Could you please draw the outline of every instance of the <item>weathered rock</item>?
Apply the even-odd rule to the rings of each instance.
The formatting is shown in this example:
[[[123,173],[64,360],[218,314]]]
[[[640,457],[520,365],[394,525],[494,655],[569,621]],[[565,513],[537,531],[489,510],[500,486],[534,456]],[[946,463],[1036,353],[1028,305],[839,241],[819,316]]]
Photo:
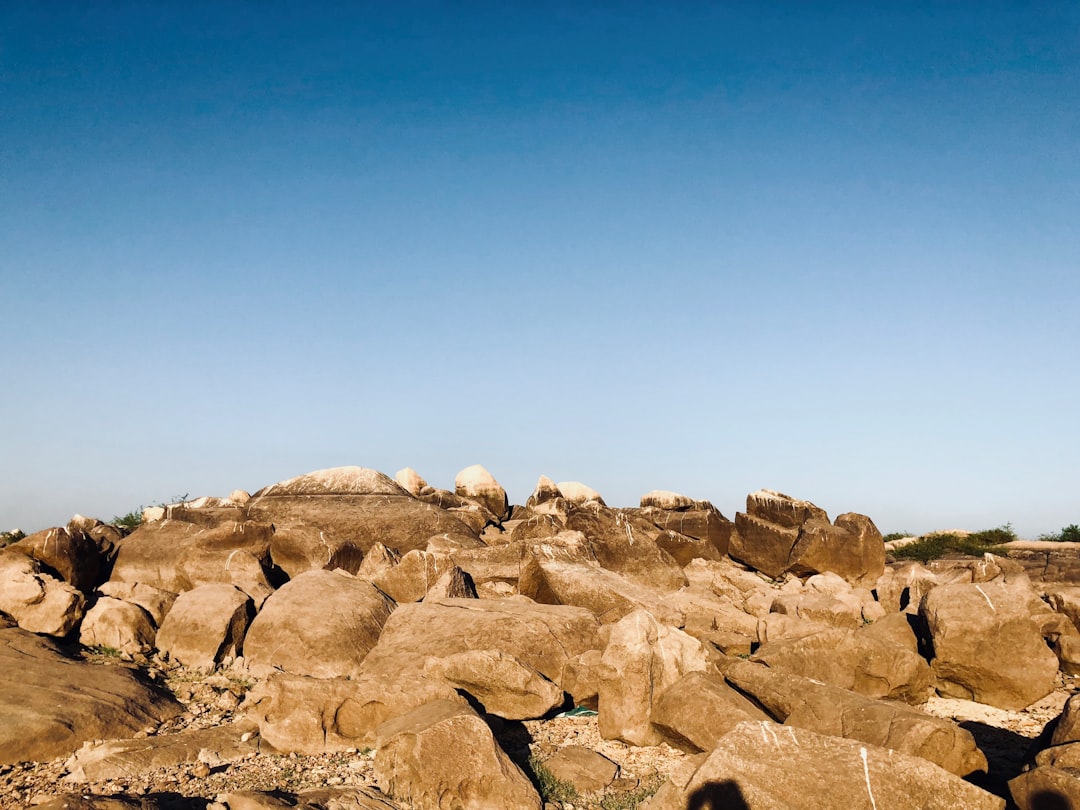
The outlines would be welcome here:
[[[1080,696],[1074,694],[1066,703],[1064,708],[1055,725],[1051,739],[1051,745],[1060,745],[1073,742],[1080,742]]]
[[[666,552],[681,566],[685,566],[695,559],[720,560],[722,555],[708,539],[701,539],[681,534],[672,530],[663,530],[656,539],[657,547]]]
[[[277,790],[270,792],[241,791],[225,794],[224,803],[229,810],[399,810],[399,805],[391,801],[376,789],[365,787],[344,787],[340,788],[322,788],[294,793]]]
[[[710,543],[721,558],[728,553],[731,539],[735,529],[735,524],[722,515],[718,510],[706,501],[697,501],[691,508],[672,511],[653,508],[643,508],[640,512],[641,516],[649,520],[662,530],[675,532],[679,535]],[[714,559],[700,554],[699,558]]]
[[[439,556],[424,551],[412,550],[371,576],[370,581],[398,603],[414,602],[421,600],[443,572],[451,565],[447,562],[440,568]]]
[[[464,598],[471,599],[478,598],[476,588],[471,576],[458,567],[454,566],[442,574],[423,596],[424,600],[433,601],[444,599]]]
[[[531,509],[543,503],[553,501],[557,499],[563,499],[563,494],[553,480],[541,474],[533,492],[526,502],[526,507]]]
[[[498,746],[486,724],[471,708],[449,701],[437,701],[418,708],[380,726],[375,765],[377,783],[382,790],[394,798],[423,807],[444,810],[540,810],[541,801],[533,786],[521,771]]]
[[[80,793],[64,793],[37,804],[33,805],[34,810],[158,810],[163,807],[156,799],[147,797],[137,798],[122,795],[118,796],[84,795]]]
[[[156,630],[152,618],[148,612],[137,605],[108,597],[101,597],[85,615],[80,626],[79,643],[87,647],[108,647],[129,655],[149,652],[155,645]]]
[[[762,520],[787,528],[800,528],[808,519],[817,519],[828,522],[827,512],[808,501],[797,499],[774,490],[762,489],[748,495],[746,501],[747,513]]]
[[[798,539],[790,552],[786,570],[802,576],[830,571],[838,574],[851,583],[871,585],[883,574],[885,556],[883,539],[868,517],[849,515],[844,516],[858,533],[853,533],[846,528],[817,519],[809,519],[800,527]]]
[[[922,597],[931,589],[941,584],[936,574],[919,562],[906,562],[890,565],[879,579],[875,587],[879,602],[889,612],[905,611],[911,613],[917,613]]]
[[[0,706],[4,706],[4,721],[0,725],[0,764],[34,760],[47,760],[72,753],[87,740],[128,736],[148,726],[155,725],[179,714],[184,708],[168,695],[129,670],[121,667],[105,667],[72,660],[63,656],[53,643],[20,629],[2,629],[0,633]]]
[[[251,518],[278,523],[305,523],[352,541],[366,551],[377,541],[402,553],[424,548],[431,535],[445,533],[477,534],[469,524],[443,509],[418,500],[387,476],[373,470],[357,467],[343,467],[309,473],[265,488],[255,493],[246,508]]]
[[[111,582],[140,583],[175,593],[181,593],[202,585],[215,584],[233,585],[249,595],[258,608],[273,591],[266,576],[266,569],[271,566],[270,549],[274,528],[270,523],[246,522],[225,522],[212,528],[180,520],[168,519],[143,525],[123,541],[113,568]]]
[[[40,562],[25,554],[0,548],[0,612],[10,615],[20,627],[31,632],[63,637],[69,634],[83,617],[85,608],[85,598],[81,591],[43,571]]]
[[[1058,659],[1044,641],[1039,626],[1032,620],[1028,600],[1030,589],[1013,587],[997,582],[938,586],[925,595],[920,606],[920,616],[926,624],[933,647],[933,669],[938,681],[938,691],[948,696],[969,699],[1006,709],[1022,709],[1053,691],[1058,668]]]
[[[559,683],[563,690],[571,696],[571,700],[575,705],[597,710],[599,685],[602,662],[602,650],[588,650],[570,659],[565,663]]]
[[[930,690],[931,672],[925,660],[909,649],[885,639],[875,638],[862,632],[837,628],[821,631],[802,638],[771,641],[761,646],[750,660],[793,674],[817,680],[874,698],[890,698],[916,704],[924,702]]]
[[[284,585],[269,598],[250,626],[244,645],[245,660],[254,675],[267,674],[276,670],[317,677],[344,677],[358,674],[364,658],[377,642],[383,627],[394,608],[393,601],[371,584],[341,571],[316,570],[304,573]]]
[[[728,553],[735,559],[773,578],[779,578],[787,568],[789,557],[799,535],[798,527],[783,526],[753,515],[739,512],[735,518],[736,531],[732,536]]]
[[[987,770],[987,761],[971,734],[950,721],[928,715],[894,701],[875,700],[844,689],[770,669],[747,661],[741,661],[726,667],[724,678],[763,707],[776,721],[826,735],[848,738],[922,757],[959,776]]]
[[[189,668],[210,671],[227,657],[237,657],[242,653],[244,637],[254,612],[254,604],[245,593],[230,585],[213,584],[201,586],[179,595],[157,633],[157,648],[171,659]]]
[[[311,754],[374,746],[376,742],[376,731],[381,724],[422,705],[438,700],[465,702],[443,678],[429,676],[420,671],[408,671],[386,676],[364,676],[349,680],[313,678],[280,673],[272,675],[249,693],[244,705],[247,715],[259,724],[261,738],[278,750],[287,753]]]
[[[679,630],[659,623],[648,611],[636,610],[611,626],[609,640],[602,654],[598,694],[600,735],[606,739],[617,739],[632,745],[657,745],[662,739],[660,732],[650,724],[654,702],[683,675],[706,668],[705,654],[700,642]]]
[[[659,509],[674,511],[691,509],[698,503],[687,496],[667,490],[653,490],[641,497],[639,505],[643,508],[653,507]]]
[[[543,514],[535,514],[523,520],[513,528],[510,538],[511,543],[521,544],[529,541],[556,536],[565,529],[565,519],[559,515]]]
[[[1008,785],[1011,796],[1018,810],[1071,810],[1080,806],[1080,779],[1075,768],[1068,769],[1049,766],[1035,768],[1020,775],[1009,781]]]
[[[855,539],[843,549],[842,560],[846,563],[843,571],[839,570],[840,563],[834,561],[825,568],[838,573],[854,585],[873,589],[876,580],[884,573],[885,557],[884,540],[880,531],[868,516],[851,512],[838,515],[834,520],[834,525],[847,531]]]
[[[99,594],[139,606],[149,614],[155,627],[159,627],[170,609],[177,598],[177,594],[144,584],[111,581],[102,584],[98,590]]]
[[[568,530],[581,532],[588,540],[601,566],[647,586],[662,591],[676,590],[687,584],[687,579],[678,563],[657,545],[656,540],[660,533],[654,524],[635,514],[598,506],[589,508],[575,508],[569,512],[566,522]]]
[[[561,688],[531,667],[524,664],[509,654],[495,650],[467,650],[441,658],[431,658],[425,667],[425,672],[437,675],[470,695],[482,706],[485,713],[511,720],[522,720],[540,718],[563,704],[565,696]]]
[[[410,467],[407,467],[395,473],[394,480],[407,492],[415,497],[432,489],[427,481],[420,476],[419,473]]]
[[[877,810],[956,810],[1002,810],[1005,801],[922,759],[872,745],[765,722],[744,722],[724,736],[682,790],[660,792],[642,810],[681,810],[712,807],[749,808],[756,810],[849,810],[856,807],[873,807]]]
[[[773,612],[843,628],[855,629],[862,626],[863,622],[861,605],[847,603],[825,593],[807,591],[800,593],[782,594],[775,599],[772,605]]]
[[[459,472],[455,479],[455,494],[477,501],[490,511],[497,519],[502,520],[509,517],[510,507],[506,491],[496,480],[487,469],[480,465],[472,465]]]
[[[606,506],[599,492],[583,483],[574,481],[558,482],[556,488],[563,499],[577,506]]]
[[[273,753],[274,749],[264,744],[256,734],[257,725],[249,719],[227,725],[134,739],[116,740],[84,744],[64,765],[69,774],[65,781],[86,782],[137,777],[160,768],[198,762],[200,752],[212,752],[215,761],[220,764],[234,762],[255,753]]]
[[[97,544],[82,530],[70,530],[66,527],[59,527],[38,532],[7,546],[8,550],[23,553],[35,559],[56,573],[71,586],[85,593],[92,591],[99,583],[99,575],[101,571],[101,560]]]
[[[568,660],[585,651],[599,648],[599,623],[589,611],[576,607],[540,605],[521,595],[497,600],[473,599],[449,599],[436,602],[411,603],[399,606],[386,623],[378,642],[363,662],[362,672],[391,675],[422,669],[429,657],[442,658],[475,649],[497,650],[508,654],[557,683]]]
[[[573,786],[579,794],[586,794],[602,790],[612,783],[618,775],[620,770],[619,765],[601,754],[585,747],[573,745],[562,748],[549,758],[543,762],[543,766],[557,779]]]
[[[665,690],[653,708],[651,719],[653,725],[669,743],[691,753],[711,751],[721,737],[741,722],[771,719],[760,708],[727,684],[721,677],[700,670],[685,675]]]
[[[356,574],[365,555],[359,545],[347,539],[340,538],[319,528],[303,524],[276,525],[270,545],[271,562],[291,579],[309,570],[325,569],[329,570],[340,569]]]

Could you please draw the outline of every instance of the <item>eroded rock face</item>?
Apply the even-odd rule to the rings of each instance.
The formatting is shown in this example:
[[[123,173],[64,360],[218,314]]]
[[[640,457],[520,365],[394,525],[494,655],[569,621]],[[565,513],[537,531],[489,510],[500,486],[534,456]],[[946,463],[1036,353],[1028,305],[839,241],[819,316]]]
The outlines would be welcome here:
[[[28,555],[59,574],[62,579],[74,588],[87,593],[99,584],[99,575],[101,571],[101,561],[98,546],[87,533],[78,528],[56,527],[36,533],[6,547],[12,551],[17,551]]]
[[[601,790],[611,784],[618,775],[620,768],[615,762],[596,752],[582,746],[573,745],[562,748],[542,764],[556,779],[571,784],[581,795]]]
[[[459,472],[455,479],[455,494],[479,502],[499,520],[509,518],[510,506],[505,489],[500,485],[487,469],[480,465],[472,465]]]
[[[130,655],[149,652],[155,644],[156,629],[150,614],[138,605],[107,597],[101,597],[86,614],[80,626],[79,643],[88,647],[108,647]]]
[[[356,575],[364,557],[363,551],[359,545],[348,539],[340,538],[319,528],[303,524],[275,525],[275,531],[271,540],[270,553],[272,563],[291,579],[309,570],[324,569],[330,570],[341,569]]]
[[[850,810],[854,807],[875,807],[879,810],[954,810],[961,807],[970,810],[1002,810],[1005,801],[922,759],[872,745],[767,722],[744,722],[723,737],[682,790],[664,790],[645,806],[651,810],[684,810],[688,807],[747,807],[756,810]]]
[[[357,467],[343,467],[313,472],[258,490],[247,504],[248,515],[253,519],[277,523],[302,523],[350,540],[365,551],[377,541],[403,554],[414,549],[423,549],[431,536],[443,533],[477,535],[474,527],[445,510],[417,499],[389,477],[374,470]]]
[[[72,753],[88,740],[129,736],[146,727],[155,725],[180,713],[184,708],[170,696],[147,683],[129,670],[117,667],[103,667],[72,660],[62,655],[54,644],[21,629],[0,629],[0,704],[4,709],[4,721],[0,726],[0,763],[12,763],[30,760],[47,760]]]
[[[565,696],[562,689],[537,671],[508,654],[497,650],[468,650],[442,658],[432,658],[424,671],[440,676],[454,686],[468,693],[482,706],[485,713],[511,720],[522,720],[538,718],[563,705]]]
[[[925,621],[933,646],[933,671],[938,680],[938,690],[948,696],[970,699],[1005,709],[1022,709],[1053,691],[1059,665],[1057,657],[1044,641],[1040,627],[1031,616],[1030,587],[1007,585],[1003,581],[939,586],[927,593],[920,606],[920,617]]]
[[[284,585],[269,598],[250,626],[244,644],[245,659],[252,672],[260,676],[278,670],[295,674],[326,678],[358,675],[365,656],[376,644],[384,625],[394,609],[393,601],[371,584],[341,571],[314,570],[304,573]]]
[[[254,615],[254,604],[246,594],[231,585],[205,585],[183,593],[176,600],[157,633],[157,648],[171,659],[193,669],[211,671],[227,657],[237,657],[242,653],[244,637],[251,619]]]
[[[421,807],[446,810],[541,810],[541,800],[529,780],[499,747],[486,724],[471,708],[452,701],[437,701],[420,707],[382,725],[375,760],[376,775],[379,787],[391,797]]]
[[[76,626],[84,615],[86,600],[81,591],[43,571],[40,563],[28,555],[3,549],[0,553],[0,611],[12,617],[21,628],[28,631],[59,637],[67,636]]]
[[[772,719],[756,705],[726,683],[722,677],[696,670],[684,676],[662,693],[653,708],[651,719],[653,725],[670,744],[692,753],[711,751],[721,737],[742,722]]]

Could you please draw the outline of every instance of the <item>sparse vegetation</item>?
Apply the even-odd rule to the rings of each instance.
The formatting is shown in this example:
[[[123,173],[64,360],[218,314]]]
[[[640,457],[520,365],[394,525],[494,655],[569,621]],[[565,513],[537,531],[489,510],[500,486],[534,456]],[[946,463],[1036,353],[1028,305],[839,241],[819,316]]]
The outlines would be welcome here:
[[[0,548],[2,548],[25,538],[25,533],[19,529],[12,530],[0,533]]]
[[[884,536],[884,542],[890,542],[914,536],[909,532],[901,531],[899,532],[892,532]]]
[[[914,559],[925,564],[932,560],[941,558],[951,553],[979,557],[986,553],[1002,553],[1002,544],[1018,539],[1010,524],[1006,524],[996,528],[972,533],[965,536],[951,533],[935,533],[922,536],[913,542],[891,552],[893,557],[901,559]]]
[[[1075,524],[1071,524],[1062,528],[1059,532],[1055,533],[1041,535],[1038,539],[1046,541],[1063,542],[1080,542],[1080,525]]]
[[[92,656],[102,658],[113,658],[118,659],[122,657],[122,652],[115,648],[104,645],[100,645],[87,648],[87,652]]]
[[[636,810],[640,804],[654,795],[665,781],[657,777],[639,785],[636,789],[625,792],[613,792],[605,794],[601,799],[599,804],[600,810]]]
[[[133,531],[143,524],[143,516],[144,510],[149,507],[141,505],[136,509],[131,511],[123,515],[113,517],[111,524],[128,531]],[[181,503],[188,499],[190,493],[185,493],[181,495],[176,495],[170,500],[151,504],[151,506],[158,507],[164,507],[170,504]]]
[[[579,796],[573,785],[554,776],[536,755],[530,755],[528,761],[528,769],[532,773],[534,783],[541,797],[545,803],[561,804],[574,802]]]

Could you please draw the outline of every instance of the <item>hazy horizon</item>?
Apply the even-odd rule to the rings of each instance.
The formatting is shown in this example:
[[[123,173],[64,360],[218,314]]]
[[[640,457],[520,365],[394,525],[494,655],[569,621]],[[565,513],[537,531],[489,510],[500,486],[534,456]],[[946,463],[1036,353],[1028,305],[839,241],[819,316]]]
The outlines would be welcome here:
[[[433,485],[451,489],[456,471],[480,462],[522,503],[540,475],[590,484],[612,505],[633,505],[652,488],[710,500],[729,518],[757,488],[778,489],[829,511],[867,513],[883,531],[988,528],[1009,522],[1027,538],[1080,521],[1080,6],[1064,3],[846,4],[393,4],[116,3],[84,5],[13,2],[0,5],[0,296],[5,312],[0,368],[0,529],[59,526],[76,512],[106,518],[180,494],[225,496],[331,466],[413,467]]]

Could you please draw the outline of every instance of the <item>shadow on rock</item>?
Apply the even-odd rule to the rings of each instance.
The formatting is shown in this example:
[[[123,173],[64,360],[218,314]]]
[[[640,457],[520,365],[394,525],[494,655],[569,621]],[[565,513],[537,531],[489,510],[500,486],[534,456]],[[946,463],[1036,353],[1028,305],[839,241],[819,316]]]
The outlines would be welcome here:
[[[687,803],[687,810],[749,810],[749,806],[746,802],[739,787],[734,781],[727,780],[722,782],[707,783],[693,792],[689,797]]]
[[[1029,806],[1029,810],[1074,810],[1074,804],[1065,797],[1058,793],[1053,791],[1040,791],[1031,797],[1031,801]]]
[[[986,755],[989,770],[985,776],[979,773],[967,777],[967,781],[997,795],[1009,799],[1009,792],[1007,782],[1021,773],[1034,740],[1006,729],[999,728],[975,721],[965,721],[958,725],[971,733],[978,747]]]

